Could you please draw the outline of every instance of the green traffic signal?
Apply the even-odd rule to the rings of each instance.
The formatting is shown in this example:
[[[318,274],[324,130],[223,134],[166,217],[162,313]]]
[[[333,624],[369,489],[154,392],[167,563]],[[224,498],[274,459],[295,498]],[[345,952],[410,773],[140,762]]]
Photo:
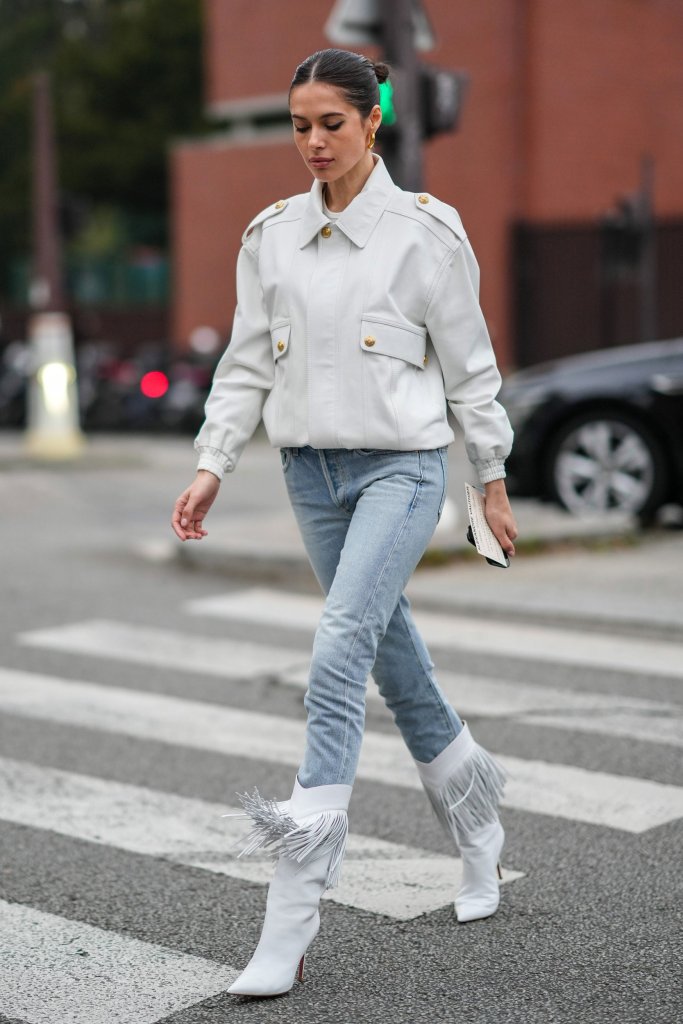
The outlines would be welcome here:
[[[388,80],[379,84],[380,101],[380,105],[382,116],[382,123],[386,126],[390,126],[396,124],[396,114],[393,102],[393,84]]]

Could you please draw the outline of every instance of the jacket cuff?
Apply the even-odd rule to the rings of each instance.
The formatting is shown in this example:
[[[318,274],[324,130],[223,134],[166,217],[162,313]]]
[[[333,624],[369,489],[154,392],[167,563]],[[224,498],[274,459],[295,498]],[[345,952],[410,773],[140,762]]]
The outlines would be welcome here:
[[[479,460],[474,463],[478,473],[480,481],[483,484],[499,479],[505,478],[506,474],[505,467],[505,459],[495,458],[488,460]]]
[[[197,465],[197,470],[207,470],[213,473],[219,480],[223,479],[224,473],[230,471],[231,467],[228,458],[223,453],[216,449],[199,445],[196,449],[200,456]]]

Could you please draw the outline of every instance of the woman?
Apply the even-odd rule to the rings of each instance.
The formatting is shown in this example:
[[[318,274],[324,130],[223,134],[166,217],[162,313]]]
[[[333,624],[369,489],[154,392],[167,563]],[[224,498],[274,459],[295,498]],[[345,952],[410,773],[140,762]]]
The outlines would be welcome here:
[[[339,879],[347,832],[347,810],[362,740],[366,679],[371,672],[408,746],[435,812],[460,850],[464,875],[454,903],[459,922],[490,916],[498,907],[497,867],[505,835],[496,813],[503,785],[503,771],[474,740],[437,685],[429,655],[402,593],[436,526],[446,494],[446,450],[454,436],[446,420],[449,406],[463,428],[467,450],[485,488],[486,518],[506,553],[514,554],[515,525],[503,481],[512,434],[506,415],[495,399],[501,382],[478,301],[478,268],[457,212],[433,197],[400,191],[372,149],[381,119],[379,88],[389,69],[354,53],[331,49],[312,54],[296,70],[289,93],[295,143],[314,179],[311,192],[273,203],[253,220],[243,235],[237,268],[238,301],[230,345],[218,366],[195,447],[200,454],[196,480],[176,501],[172,525],[180,540],[200,540],[223,474],[233,469],[262,416],[272,445],[279,446],[289,495],[313,569],[327,598],[315,638],[305,705],[308,713],[305,752],[289,802],[266,801],[258,793],[240,798],[254,825],[245,852],[273,845],[280,854],[269,890],[262,935],[253,958],[229,991],[258,997],[288,992],[319,925],[319,897]]]

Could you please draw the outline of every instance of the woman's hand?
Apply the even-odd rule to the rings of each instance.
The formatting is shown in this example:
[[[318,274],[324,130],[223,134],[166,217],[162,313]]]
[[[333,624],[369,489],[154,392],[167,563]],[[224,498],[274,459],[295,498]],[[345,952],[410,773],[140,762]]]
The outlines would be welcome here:
[[[503,478],[485,484],[485,514],[487,522],[500,544],[504,552],[509,555],[515,555],[515,550],[513,542],[518,535],[517,527],[508,498]]]
[[[175,502],[171,524],[174,531],[181,540],[194,539],[200,540],[207,535],[207,531],[203,529],[203,521],[212,505],[220,487],[220,479],[208,470],[199,470],[196,478],[192,485],[183,492]]]

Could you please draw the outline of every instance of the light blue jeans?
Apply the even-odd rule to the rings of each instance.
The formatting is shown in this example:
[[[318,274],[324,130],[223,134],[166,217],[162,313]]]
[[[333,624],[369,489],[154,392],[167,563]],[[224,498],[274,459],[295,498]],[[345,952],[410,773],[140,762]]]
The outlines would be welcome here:
[[[447,450],[395,451],[300,448],[281,448],[281,458],[290,499],[313,570],[327,598],[315,636],[305,707],[308,713],[305,754],[298,776],[302,787],[353,783],[364,732],[366,680],[372,674],[414,759],[431,762],[457,735],[463,724],[438,686],[429,652],[414,623],[404,588],[423,554],[437,524],[446,495]]]

